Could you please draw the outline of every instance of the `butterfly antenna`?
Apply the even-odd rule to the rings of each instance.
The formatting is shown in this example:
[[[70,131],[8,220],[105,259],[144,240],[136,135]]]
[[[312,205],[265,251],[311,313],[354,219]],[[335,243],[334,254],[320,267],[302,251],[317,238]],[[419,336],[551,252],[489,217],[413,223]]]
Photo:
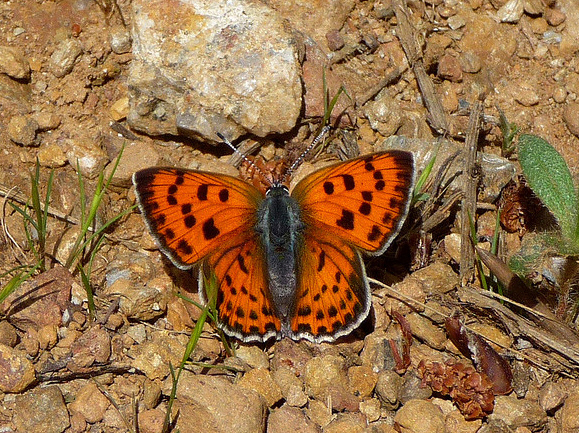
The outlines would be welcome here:
[[[282,182],[286,180],[301,163],[302,163],[309,152],[316,147],[316,146],[322,139],[330,130],[330,126],[325,126],[318,135],[312,142],[300,155],[289,168],[285,173],[282,179]]]
[[[265,174],[253,161],[248,158],[237,148],[226,138],[221,133],[217,132],[217,136],[228,146],[237,154],[247,163],[257,171],[262,177],[265,180],[273,187],[274,182],[267,176]]]

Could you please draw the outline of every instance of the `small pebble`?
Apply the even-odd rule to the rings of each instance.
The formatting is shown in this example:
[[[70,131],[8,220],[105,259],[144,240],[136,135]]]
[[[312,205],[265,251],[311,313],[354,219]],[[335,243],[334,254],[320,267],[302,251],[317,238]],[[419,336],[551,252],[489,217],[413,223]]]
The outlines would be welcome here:
[[[30,78],[30,66],[28,62],[16,48],[5,46],[0,46],[0,72],[18,80],[23,80],[28,81]]]
[[[61,390],[55,385],[44,387],[37,387],[30,391],[16,397],[16,401],[14,413],[13,421],[18,431],[27,432],[60,433],[66,430],[70,426],[69,416]]]
[[[547,416],[545,412],[539,405],[535,399],[524,398],[520,399],[513,395],[506,396],[496,396],[493,413],[488,416],[489,421],[499,421],[503,422],[511,428],[515,429],[519,427],[528,427],[535,431],[540,430],[545,424],[547,420]],[[573,430],[563,429],[562,431],[568,432]],[[578,423],[575,427],[579,426]]]
[[[280,408],[274,410],[269,414],[267,424],[267,433],[285,433],[289,432],[302,433],[317,433],[320,431],[317,427],[302,411],[297,408],[291,407],[285,405]]]
[[[328,44],[328,48],[332,51],[336,51],[339,50],[344,47],[345,43],[343,38],[339,30],[332,30],[326,34],[326,39]]]
[[[55,168],[64,166],[67,162],[67,158],[61,147],[57,144],[53,143],[46,146],[42,146],[39,150],[37,154],[38,160],[40,165],[44,167],[51,168]]]
[[[561,10],[557,9],[547,8],[545,11],[544,16],[548,23],[552,26],[558,26],[564,22],[566,18],[566,16]]]
[[[51,69],[53,74],[58,78],[61,78],[68,74],[72,71],[76,60],[82,53],[82,48],[80,42],[76,39],[66,39],[60,42],[50,58]]]
[[[578,137],[579,137],[579,102],[572,102],[568,103],[563,112],[563,119],[567,127],[571,133]]]
[[[139,412],[138,422],[139,424],[139,433],[158,433],[162,431],[163,425],[165,418],[165,411],[159,408],[153,408],[155,409],[150,409]]]
[[[36,133],[39,128],[37,121],[30,116],[24,115],[16,115],[11,118],[8,124],[7,131],[10,138],[15,143],[25,146],[33,146],[38,144],[36,141]]]
[[[353,366],[348,369],[349,390],[355,395],[363,398],[370,397],[376,385],[378,378],[378,374],[374,372],[370,366],[363,365],[361,366]]]
[[[360,402],[359,408],[361,413],[365,415],[368,422],[372,422],[376,421],[380,418],[381,414],[381,408],[380,401],[376,398],[372,398]]]
[[[302,382],[289,368],[282,367],[274,371],[273,376],[274,380],[280,388],[287,404],[291,406],[302,407],[307,404],[308,400],[307,396],[304,391]]]
[[[236,383],[241,387],[253,390],[260,394],[264,399],[268,407],[271,407],[282,399],[283,397],[280,387],[275,383],[269,370],[262,368],[257,368],[249,371]]]
[[[430,402],[425,400],[414,399],[408,401],[396,413],[394,420],[400,427],[402,431],[410,431],[414,433],[444,433],[445,429],[444,416],[440,408]]]
[[[31,362],[27,359],[26,355],[23,351],[0,344],[0,391],[8,393],[18,393],[23,391],[36,380],[35,370]]]
[[[38,340],[40,349],[45,350],[49,349],[55,346],[57,342],[57,327],[54,325],[46,325],[39,329],[38,334]]]
[[[45,131],[57,129],[60,124],[61,120],[60,116],[52,112],[38,112],[34,114],[34,118],[38,124],[38,131]]]
[[[75,400],[69,405],[70,413],[78,413],[82,415],[86,422],[91,423],[95,423],[102,420],[109,405],[110,405],[110,401],[103,395],[94,382],[89,381],[77,392]]]
[[[110,45],[112,50],[117,54],[122,54],[127,53],[131,51],[132,39],[129,30],[125,26],[119,25],[114,25],[109,28],[110,36]]]
[[[14,327],[5,319],[0,320],[0,344],[3,344],[7,346],[12,347],[16,346],[18,340],[18,336]]]
[[[453,56],[449,55],[444,55],[440,60],[438,64],[438,76],[444,79],[454,82],[458,82],[462,81],[462,70],[459,62],[457,58]]]
[[[129,101],[128,97],[123,97],[114,102],[109,111],[114,121],[120,121],[126,118],[129,112]]]
[[[573,432],[579,431],[579,394],[575,388],[575,392],[568,397],[565,402],[563,406],[560,410],[559,416],[561,432]]]
[[[252,368],[260,368],[267,369],[269,366],[269,360],[266,352],[264,352],[260,347],[247,345],[239,347],[236,351],[236,356],[242,360],[246,363]]]
[[[391,410],[395,409],[398,405],[398,396],[404,380],[396,373],[390,370],[386,370],[379,374],[376,386],[376,393],[379,398],[386,409]]]

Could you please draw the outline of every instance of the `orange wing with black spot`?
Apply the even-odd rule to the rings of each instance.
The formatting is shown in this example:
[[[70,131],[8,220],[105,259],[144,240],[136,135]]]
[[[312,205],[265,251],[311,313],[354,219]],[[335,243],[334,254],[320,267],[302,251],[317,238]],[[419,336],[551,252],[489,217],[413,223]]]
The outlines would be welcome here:
[[[220,327],[229,335],[239,338],[245,341],[264,341],[279,334],[281,325],[279,319],[276,315],[270,295],[265,271],[263,251],[256,237],[239,236],[228,245],[222,245],[220,249],[208,257],[200,273],[200,285],[203,277],[208,278],[208,273],[212,270],[215,274],[218,286],[216,297],[216,304],[218,311]]]
[[[300,267],[298,271],[298,289],[294,314],[291,321],[292,339],[304,338],[317,342],[330,341],[347,334],[360,325],[368,314],[371,305],[370,288],[366,278],[364,266],[359,252],[343,241],[319,233],[315,236],[306,234],[301,253]]]
[[[262,194],[251,185],[239,179],[223,175],[170,168],[150,168],[135,173],[133,180],[136,187],[138,203],[148,227],[163,251],[175,265],[187,270],[197,263],[201,263],[199,280],[200,294],[205,303],[208,296],[203,282],[214,272],[217,281],[216,302],[220,327],[229,335],[248,341],[264,341],[280,332],[280,321],[275,314],[267,284],[264,256],[255,229],[258,207],[263,198]]]
[[[292,192],[292,196],[298,202],[305,227],[303,246],[300,255],[295,311],[290,325],[295,338],[306,338],[313,341],[330,341],[353,330],[367,317],[371,302],[370,290],[359,250],[374,254],[380,254],[386,249],[398,232],[408,211],[414,180],[414,164],[412,154],[402,151],[389,151],[374,154],[328,167],[315,172],[301,181]]]
[[[138,203],[149,230],[156,239],[163,252],[181,269],[188,269],[222,245],[243,233],[249,234],[256,223],[256,211],[263,197],[257,189],[242,180],[230,176],[171,168],[150,168],[135,173],[133,177]]]
[[[408,210],[414,181],[414,164],[412,154],[395,150],[373,154],[321,169],[308,176],[296,185],[291,194],[299,204],[302,211],[302,218],[306,226],[314,226],[320,231],[329,232],[357,248],[372,254],[380,254],[386,249],[399,230]]]

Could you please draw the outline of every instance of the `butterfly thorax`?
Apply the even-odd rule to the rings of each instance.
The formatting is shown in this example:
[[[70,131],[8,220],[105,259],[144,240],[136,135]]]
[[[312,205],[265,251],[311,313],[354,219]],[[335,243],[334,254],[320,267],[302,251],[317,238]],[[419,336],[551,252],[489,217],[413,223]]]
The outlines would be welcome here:
[[[282,323],[282,334],[289,331],[289,318],[293,312],[296,288],[296,272],[297,250],[304,226],[300,218],[299,205],[289,194],[287,187],[280,185],[274,185],[267,191],[266,198],[261,204],[258,213],[258,221],[256,229],[260,236],[267,263],[269,289],[275,309]]]

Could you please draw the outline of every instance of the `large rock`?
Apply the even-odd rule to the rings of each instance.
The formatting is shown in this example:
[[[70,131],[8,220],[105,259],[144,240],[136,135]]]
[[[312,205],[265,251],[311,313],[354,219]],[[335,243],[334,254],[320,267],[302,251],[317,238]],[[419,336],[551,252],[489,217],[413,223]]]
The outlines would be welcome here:
[[[227,5],[209,0],[184,0],[172,2],[170,9],[164,0],[138,0],[133,2],[133,59],[129,80],[130,111],[127,119],[132,127],[151,135],[183,135],[210,142],[217,142],[216,131],[232,139],[249,132],[258,136],[287,132],[294,126],[301,108],[301,84],[295,42],[289,31],[277,13],[261,3],[244,0],[229,1]]]

